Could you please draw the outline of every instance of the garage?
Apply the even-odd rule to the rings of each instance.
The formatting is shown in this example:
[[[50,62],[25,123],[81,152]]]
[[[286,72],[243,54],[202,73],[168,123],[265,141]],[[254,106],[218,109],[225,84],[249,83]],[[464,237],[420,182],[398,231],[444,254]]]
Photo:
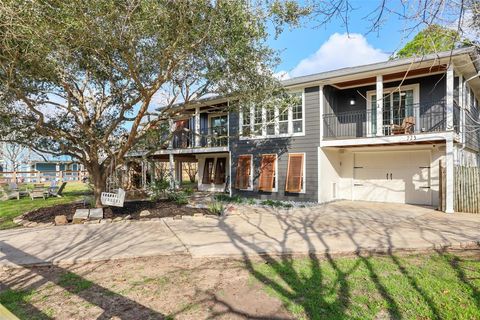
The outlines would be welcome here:
[[[424,205],[431,205],[430,172],[430,151],[389,151],[387,152],[360,152],[354,153],[353,184],[353,196],[354,200],[402,203]]]

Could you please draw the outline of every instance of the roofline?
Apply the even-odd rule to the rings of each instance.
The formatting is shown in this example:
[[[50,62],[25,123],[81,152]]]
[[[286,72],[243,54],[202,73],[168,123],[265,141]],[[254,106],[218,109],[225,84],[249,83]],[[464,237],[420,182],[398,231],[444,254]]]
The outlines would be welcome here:
[[[281,85],[284,87],[292,87],[302,85],[315,84],[339,77],[350,76],[363,73],[370,72],[404,66],[407,66],[413,63],[418,63],[443,59],[466,54],[478,54],[477,48],[474,46],[469,46],[471,47],[462,48],[420,56],[416,56],[402,59],[392,60],[369,64],[352,67],[348,67],[329,71],[302,76],[280,81]],[[189,108],[222,103],[230,101],[230,97],[220,96],[212,96],[208,97],[197,99],[189,102]],[[171,109],[176,109],[177,107],[184,106],[184,104],[180,102],[173,105]],[[160,112],[161,108],[155,109]],[[480,60],[477,64],[480,65]],[[475,66],[480,70],[477,65]]]
[[[402,59],[387,61],[353,67],[349,67],[303,76],[298,77],[281,81],[282,86],[287,87],[315,82],[319,82],[339,77],[352,75],[397,67],[409,65],[413,63],[425,62],[427,61],[443,59],[453,56],[458,56],[458,55],[475,53],[476,48],[474,46],[431,54]]]

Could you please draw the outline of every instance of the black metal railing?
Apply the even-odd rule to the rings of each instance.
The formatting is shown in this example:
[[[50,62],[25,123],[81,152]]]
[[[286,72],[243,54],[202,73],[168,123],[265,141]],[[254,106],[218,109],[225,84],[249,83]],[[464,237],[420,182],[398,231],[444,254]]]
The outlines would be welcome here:
[[[410,134],[428,132],[437,132],[446,131],[446,109],[445,100],[419,104],[413,104],[385,109],[383,111],[383,135]],[[369,114],[366,110],[351,111],[332,113],[323,115],[323,135],[325,139],[351,138],[366,137],[370,134],[373,137],[376,133],[376,113]],[[460,107],[454,106],[453,114],[454,130],[459,133],[460,123]],[[368,126],[371,126],[371,130],[368,130]]]
[[[224,147],[228,146],[228,128],[226,124],[222,126],[218,126],[205,128],[200,128],[200,132],[197,140],[195,133],[193,129],[183,128],[183,129],[173,133],[173,148],[176,149],[197,148],[206,147]],[[195,144],[198,139],[199,144],[197,145]]]

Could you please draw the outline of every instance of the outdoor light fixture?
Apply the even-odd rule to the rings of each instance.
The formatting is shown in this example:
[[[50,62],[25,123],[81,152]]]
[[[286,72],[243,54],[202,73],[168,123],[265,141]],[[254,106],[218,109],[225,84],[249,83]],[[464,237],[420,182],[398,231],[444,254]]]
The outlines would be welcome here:
[[[349,102],[350,106],[354,106],[356,104],[356,100],[355,97],[351,97],[353,98],[350,98]]]

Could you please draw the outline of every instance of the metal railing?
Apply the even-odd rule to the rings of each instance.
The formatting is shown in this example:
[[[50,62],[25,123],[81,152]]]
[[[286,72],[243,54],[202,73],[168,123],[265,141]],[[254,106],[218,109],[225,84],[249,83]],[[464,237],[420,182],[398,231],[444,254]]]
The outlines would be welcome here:
[[[408,134],[430,132],[437,132],[446,131],[446,113],[445,100],[419,104],[412,104],[383,110],[383,135]],[[332,113],[323,115],[323,135],[325,139],[350,138],[366,137],[375,135],[376,131],[376,118],[375,114],[368,114],[367,110],[359,110],[355,111],[351,111]],[[455,132],[459,132],[460,124],[460,108],[454,105],[453,119]],[[372,130],[367,130],[369,125]]]
[[[182,131],[174,132],[173,135],[173,148],[176,149],[199,148],[212,147],[224,147],[228,146],[228,125],[218,126],[205,128],[201,128],[200,133],[198,137],[199,145],[196,145],[196,136],[194,131],[190,129],[183,129]]]
[[[28,183],[56,181],[80,181],[89,176],[86,171],[74,170],[63,170],[61,171],[0,171],[0,182],[23,182]]]

